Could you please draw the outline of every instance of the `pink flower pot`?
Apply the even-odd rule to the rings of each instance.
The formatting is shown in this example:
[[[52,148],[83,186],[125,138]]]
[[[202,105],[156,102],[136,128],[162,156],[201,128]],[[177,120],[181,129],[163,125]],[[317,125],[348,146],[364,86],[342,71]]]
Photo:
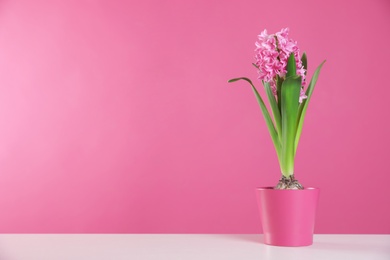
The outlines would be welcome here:
[[[319,189],[315,188],[307,188],[303,190],[277,190],[270,187],[256,188],[256,190],[258,203],[264,235],[264,240],[265,244],[280,246],[307,246],[313,244],[313,236],[315,220],[315,216],[319,194]]]

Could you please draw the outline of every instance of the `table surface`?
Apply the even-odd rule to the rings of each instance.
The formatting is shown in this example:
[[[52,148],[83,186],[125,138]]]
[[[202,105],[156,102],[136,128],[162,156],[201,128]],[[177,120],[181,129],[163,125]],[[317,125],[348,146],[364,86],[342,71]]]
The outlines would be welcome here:
[[[68,259],[76,260],[80,259],[87,260],[116,260],[127,259],[146,260],[155,259],[162,260],[166,259],[173,260],[177,259],[184,260],[200,259],[205,260],[231,259],[238,260],[266,259],[301,260],[310,259],[353,260],[390,260],[390,235],[314,235],[314,245],[307,247],[280,247],[264,245],[262,235],[244,235],[178,234],[0,234],[0,260],[61,260]]]

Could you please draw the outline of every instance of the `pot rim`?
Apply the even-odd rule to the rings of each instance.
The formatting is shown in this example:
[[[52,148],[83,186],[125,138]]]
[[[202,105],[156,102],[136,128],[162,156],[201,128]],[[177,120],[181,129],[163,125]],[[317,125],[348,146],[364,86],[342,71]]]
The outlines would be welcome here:
[[[275,188],[271,186],[267,186],[265,187],[257,187],[256,190],[268,190],[283,191],[283,192],[288,191],[302,191],[315,190],[319,190],[319,188],[313,187],[309,187],[305,188],[302,190],[285,189],[275,189]]]

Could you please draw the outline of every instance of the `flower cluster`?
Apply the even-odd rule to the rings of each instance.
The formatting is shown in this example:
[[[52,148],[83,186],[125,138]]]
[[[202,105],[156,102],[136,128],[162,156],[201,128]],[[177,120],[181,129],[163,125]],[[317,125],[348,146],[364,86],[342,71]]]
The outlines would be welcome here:
[[[289,29],[285,28],[275,34],[268,35],[266,29],[258,36],[258,40],[256,43],[255,55],[256,63],[255,63],[259,70],[259,79],[269,83],[274,94],[277,95],[276,80],[276,76],[283,77],[287,74],[286,68],[288,59],[291,53],[294,54],[296,62],[296,74],[302,77],[302,86],[306,85],[305,70],[301,61],[298,47],[296,41],[294,41],[288,37]],[[299,102],[301,103],[303,99],[307,98],[302,88]]]

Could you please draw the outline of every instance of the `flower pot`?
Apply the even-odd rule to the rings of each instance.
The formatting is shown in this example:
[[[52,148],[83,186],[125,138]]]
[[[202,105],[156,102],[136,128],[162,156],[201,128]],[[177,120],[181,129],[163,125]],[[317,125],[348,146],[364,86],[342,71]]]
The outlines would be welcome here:
[[[265,244],[277,246],[307,246],[313,244],[313,236],[315,220],[315,216],[319,194],[319,189],[315,188],[307,188],[303,190],[277,190],[271,187],[256,188],[257,198],[264,236],[264,240]]]

